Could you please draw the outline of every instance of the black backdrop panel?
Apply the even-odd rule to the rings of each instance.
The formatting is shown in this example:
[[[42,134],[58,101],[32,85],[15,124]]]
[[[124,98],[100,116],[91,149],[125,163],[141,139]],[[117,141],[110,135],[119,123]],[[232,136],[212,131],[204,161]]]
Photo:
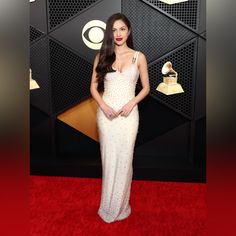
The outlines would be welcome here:
[[[162,159],[167,158],[171,162],[176,163],[179,161],[183,161],[188,162],[188,154],[189,148],[188,150],[189,140],[189,132],[190,122],[186,123],[176,127],[173,129],[161,135],[157,136],[152,140],[142,145],[137,147],[135,151],[136,157],[137,159],[140,155],[141,156],[141,160],[146,159],[143,161],[147,163],[148,159],[149,161],[149,165],[151,166],[155,163],[160,163],[155,161],[157,160],[155,159]]]
[[[48,68],[49,68],[48,51],[48,42],[47,38],[44,38],[33,44],[30,49],[30,66],[32,70],[32,78],[37,81],[41,89],[37,89],[31,90],[30,95],[30,101],[32,105],[33,105],[42,111],[50,115],[52,112],[51,91],[51,85],[50,74]]]
[[[169,4],[171,5],[158,1],[160,0],[143,0],[143,1],[148,3],[155,7],[157,7],[157,9],[160,9],[177,20],[195,30],[197,30],[199,25],[198,22],[199,18],[198,14],[199,10],[199,0],[190,0],[176,4]]]
[[[206,35],[205,20],[205,1],[195,0],[177,4],[169,5],[153,0],[70,0],[66,1],[50,0],[38,0],[30,5],[31,16],[30,21],[30,65],[33,77],[39,84],[40,89],[31,90],[30,94],[31,102],[31,142],[32,151],[31,162],[33,173],[62,174],[68,176],[91,176],[91,170],[95,171],[96,177],[101,177],[101,168],[99,147],[98,143],[62,122],[57,120],[57,115],[91,96],[89,90],[92,72],[92,65],[95,55],[99,51],[88,48],[82,40],[82,30],[86,23],[93,20],[100,20],[105,22],[110,15],[117,12],[123,12],[131,20],[135,49],[144,53],[147,57],[151,90],[149,95],[139,105],[140,121],[134,156],[134,168],[136,168],[136,178],[158,178],[162,175],[162,179],[174,180],[183,178],[186,182],[192,179],[204,180],[204,176],[202,164],[204,160],[204,144],[203,140],[205,133],[204,125],[205,107],[205,39]],[[165,61],[171,61],[174,69],[178,72],[178,81],[184,89],[184,93],[167,96],[155,90],[163,80],[161,69]],[[136,92],[142,88],[139,80]],[[41,156],[46,155],[43,162]],[[179,171],[173,172],[174,168]]]
[[[150,92],[151,96],[161,101],[173,109],[186,117],[191,119],[193,113],[193,109],[194,89],[193,84],[195,77],[196,52],[197,48],[197,40],[193,38],[193,40],[183,45],[175,50],[164,56],[152,63],[149,67],[149,74],[151,90]],[[168,96],[157,91],[156,89],[159,83],[163,82],[163,77],[161,73],[162,66],[166,61],[171,61],[174,69],[178,72],[178,81],[182,86],[185,93],[175,94]]]
[[[47,15],[46,0],[37,0],[34,2],[30,3],[30,25],[37,29],[38,30],[46,34],[47,32]]]
[[[92,72],[92,65],[71,51],[62,46],[58,43],[50,39],[50,64],[52,87],[53,113],[58,113],[69,107],[74,104],[79,102],[84,99],[90,97],[90,83]]]
[[[30,42],[31,44],[35,42],[37,40],[39,40],[43,35],[44,37],[44,33],[37,29],[32,26],[30,26]]]
[[[206,39],[206,31],[202,33],[201,32],[201,36],[205,39]]]
[[[112,1],[108,0],[103,0],[80,14],[76,17],[71,20],[54,31],[49,34],[58,40],[62,42],[66,45],[75,50],[87,60],[91,63],[93,63],[96,54],[99,50],[93,50],[87,47],[84,43],[82,39],[82,30],[85,24],[92,20],[99,20],[105,22],[110,15],[117,12],[120,12],[121,8],[121,0]]]
[[[199,0],[200,2],[199,17],[199,29],[198,31],[201,35],[201,33],[206,31],[206,0]]]
[[[99,1],[100,0],[68,0],[64,1],[56,0],[48,0],[48,7],[49,15],[48,13],[49,18],[48,20],[49,24],[49,28],[52,29],[58,25],[64,22],[80,12],[88,8],[95,3]]]
[[[195,107],[195,119],[199,119],[206,116],[206,41],[203,39],[199,37],[198,40],[198,60],[197,67],[196,84],[196,88]]]
[[[127,15],[131,21],[134,38],[134,44],[137,49],[141,51],[146,55],[148,62],[150,62],[169,52],[189,40],[196,36],[196,34],[190,31],[181,25],[177,23],[167,16],[159,11],[148,5],[142,1],[132,0],[127,1],[123,1],[122,8],[123,13]]]
[[[166,105],[162,104],[155,99],[149,96],[139,103],[139,128],[136,142],[136,146],[139,146],[156,138],[183,124],[187,122],[188,120],[181,115],[166,106]]]

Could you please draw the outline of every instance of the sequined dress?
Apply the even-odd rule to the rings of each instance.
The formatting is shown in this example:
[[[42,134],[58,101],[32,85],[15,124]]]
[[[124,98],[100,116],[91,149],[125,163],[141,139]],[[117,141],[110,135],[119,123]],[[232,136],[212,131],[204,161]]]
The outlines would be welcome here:
[[[120,115],[112,120],[108,119],[99,107],[97,111],[97,124],[99,136],[102,166],[102,186],[100,206],[97,214],[106,222],[109,223],[127,218],[131,213],[131,207],[129,203],[132,178],[133,176],[133,169],[132,164],[134,147],[139,125],[139,118],[138,107],[137,104],[126,118]],[[104,80],[104,87],[103,100],[110,106],[117,111],[121,108],[135,96],[135,90],[139,74],[137,64],[139,52],[135,51],[133,58],[132,63],[121,71],[123,72],[118,71],[107,73]]]

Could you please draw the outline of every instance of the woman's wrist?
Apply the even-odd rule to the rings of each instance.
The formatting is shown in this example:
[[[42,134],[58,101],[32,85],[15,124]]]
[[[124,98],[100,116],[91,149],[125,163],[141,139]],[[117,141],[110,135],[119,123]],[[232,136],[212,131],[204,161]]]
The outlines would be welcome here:
[[[132,100],[132,101],[135,107],[136,104],[137,105],[138,102],[137,101],[135,96]]]
[[[100,102],[99,106],[102,110],[104,108],[105,104],[105,102]]]

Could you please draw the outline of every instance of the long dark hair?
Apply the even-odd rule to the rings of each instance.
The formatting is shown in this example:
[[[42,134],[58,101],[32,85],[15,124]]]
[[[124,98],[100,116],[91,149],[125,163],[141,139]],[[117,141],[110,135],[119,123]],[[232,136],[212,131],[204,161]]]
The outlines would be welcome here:
[[[109,72],[113,72],[112,65],[116,58],[116,56],[114,50],[115,44],[114,46],[113,30],[112,32],[113,25],[116,20],[122,20],[126,25],[127,26],[130,33],[128,37],[126,42],[128,47],[132,48],[133,50],[133,40],[131,26],[130,22],[126,16],[121,13],[117,13],[112,15],[108,18],[106,25],[103,42],[100,51],[99,61],[97,66],[96,69],[98,82],[104,79],[105,75]]]

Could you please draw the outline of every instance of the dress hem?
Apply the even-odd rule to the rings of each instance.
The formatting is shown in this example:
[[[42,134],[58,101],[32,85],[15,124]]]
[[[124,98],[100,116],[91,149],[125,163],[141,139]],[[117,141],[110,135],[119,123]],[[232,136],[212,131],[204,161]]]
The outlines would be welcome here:
[[[127,213],[123,214],[123,215],[121,214],[114,218],[114,217],[108,214],[102,210],[100,210],[96,213],[101,217],[101,219],[107,223],[111,223],[116,221],[120,221],[125,219],[129,217],[131,213],[131,209],[129,207],[129,211],[128,209]],[[111,219],[112,218],[114,219]]]

